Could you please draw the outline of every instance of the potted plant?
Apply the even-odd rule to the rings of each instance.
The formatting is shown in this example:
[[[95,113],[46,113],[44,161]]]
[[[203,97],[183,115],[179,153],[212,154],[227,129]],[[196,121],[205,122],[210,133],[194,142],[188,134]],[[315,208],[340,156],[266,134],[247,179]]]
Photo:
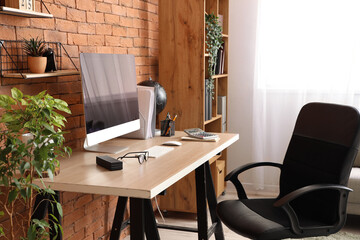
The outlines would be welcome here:
[[[33,38],[28,39],[30,40],[24,39],[24,44],[23,48],[28,57],[28,66],[31,72],[34,73],[44,73],[46,68],[47,61],[47,57],[43,57],[43,55],[46,49],[45,48],[45,41],[37,37],[35,38],[37,39]]]
[[[51,215],[46,219],[33,219],[34,210],[39,206],[34,206],[35,198],[38,194],[43,194],[52,195],[56,193],[46,186],[41,180],[45,174],[52,179],[56,169],[59,165],[58,157],[71,154],[71,149],[64,146],[64,139],[62,129],[66,120],[58,111],[62,111],[66,113],[71,113],[66,102],[59,99],[55,99],[44,91],[34,96],[23,95],[23,93],[19,90],[14,87],[11,91],[11,97],[6,95],[0,95],[0,108],[2,108],[2,114],[0,122],[0,187],[0,216],[9,223],[6,229],[0,223],[0,239],[3,235],[7,239],[26,239],[31,240],[46,239],[49,235],[50,228],[57,233],[62,230],[55,216]],[[49,202],[53,208],[56,208],[61,216],[62,212],[61,204],[54,199],[50,197]],[[28,136],[26,141],[20,140],[25,133]],[[19,214],[19,209],[25,209],[25,213]]]
[[[217,59],[217,55],[218,51],[222,46],[223,41],[222,36],[222,28],[219,23],[218,21],[218,17],[217,17],[213,14],[205,14],[206,39],[206,50],[209,55],[208,66],[208,73],[209,75],[208,79],[209,79],[207,86],[206,84],[206,89],[208,92],[211,98],[213,98],[214,92],[214,81],[212,76],[215,75],[215,70]]]

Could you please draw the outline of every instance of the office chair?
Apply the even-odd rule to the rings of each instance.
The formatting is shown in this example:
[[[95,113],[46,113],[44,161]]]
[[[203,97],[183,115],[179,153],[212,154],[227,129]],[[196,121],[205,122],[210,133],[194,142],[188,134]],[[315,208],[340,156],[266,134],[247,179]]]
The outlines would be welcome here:
[[[271,239],[298,238],[317,236],[326,236],[337,232],[344,226],[346,219],[346,208],[348,193],[353,190],[346,187],[352,166],[358,151],[360,118],[359,113],[355,108],[340,105],[321,103],[309,103],[302,108],[298,116],[292,136],[284,160],[282,164],[267,162],[251,163],[234,170],[227,175],[225,180],[229,180],[235,185],[239,199],[222,201],[217,206],[217,214],[224,224],[237,233],[251,239],[267,240]],[[279,168],[281,172],[279,184],[280,192],[277,198],[271,199],[248,199],[243,187],[238,179],[238,175],[247,170],[259,166],[270,166]]]

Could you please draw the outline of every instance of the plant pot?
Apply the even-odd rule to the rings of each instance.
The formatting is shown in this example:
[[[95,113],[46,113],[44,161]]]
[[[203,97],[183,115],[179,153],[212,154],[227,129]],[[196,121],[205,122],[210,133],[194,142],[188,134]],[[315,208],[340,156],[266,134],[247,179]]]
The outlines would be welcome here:
[[[35,73],[44,73],[46,68],[47,62],[47,58],[45,57],[38,57],[28,56],[28,66],[30,70],[30,72]]]

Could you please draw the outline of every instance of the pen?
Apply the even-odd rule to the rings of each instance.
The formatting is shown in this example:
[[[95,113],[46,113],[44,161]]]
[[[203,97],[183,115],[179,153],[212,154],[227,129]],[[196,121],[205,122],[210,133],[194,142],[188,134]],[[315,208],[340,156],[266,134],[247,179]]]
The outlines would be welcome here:
[[[171,128],[170,123],[170,121],[172,120],[168,120],[167,129],[165,133],[165,135],[166,137],[169,132],[170,128]]]
[[[175,121],[177,117],[177,115],[175,115],[174,119],[171,121]]]

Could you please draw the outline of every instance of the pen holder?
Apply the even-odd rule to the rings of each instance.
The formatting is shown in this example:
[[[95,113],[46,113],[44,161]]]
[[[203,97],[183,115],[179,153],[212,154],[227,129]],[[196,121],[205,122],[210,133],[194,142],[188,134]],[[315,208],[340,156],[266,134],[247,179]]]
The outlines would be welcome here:
[[[161,121],[161,136],[167,136],[169,137],[175,135],[175,122],[171,120],[165,120]]]

